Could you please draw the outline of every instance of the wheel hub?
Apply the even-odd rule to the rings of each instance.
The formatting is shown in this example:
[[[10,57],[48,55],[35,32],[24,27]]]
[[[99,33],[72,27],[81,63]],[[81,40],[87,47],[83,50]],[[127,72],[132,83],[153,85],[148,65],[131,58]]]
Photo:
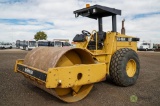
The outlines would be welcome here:
[[[130,59],[127,64],[126,66],[126,70],[127,74],[129,77],[133,77],[136,72],[136,62],[132,59]]]

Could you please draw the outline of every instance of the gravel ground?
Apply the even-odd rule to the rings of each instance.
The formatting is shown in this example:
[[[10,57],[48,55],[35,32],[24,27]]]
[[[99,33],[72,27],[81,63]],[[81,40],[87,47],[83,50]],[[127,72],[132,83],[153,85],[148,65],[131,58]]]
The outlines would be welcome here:
[[[141,63],[141,66],[139,78],[136,84],[132,86],[128,87],[120,87],[113,84],[109,78],[104,82],[96,83],[93,88],[89,95],[84,99],[80,101],[73,103],[65,103],[55,97],[36,87],[27,82],[24,78],[23,75],[19,74],[13,72],[16,58],[17,59],[23,59],[24,57],[27,53],[27,51],[13,49],[11,50],[0,50],[0,106],[27,106],[25,105],[32,106],[71,106],[105,106],[136,106],[134,105],[141,106],[160,106],[160,67],[159,69],[160,61],[160,52],[138,52]],[[136,102],[132,102],[131,103],[130,98],[133,94],[137,97],[137,101]]]

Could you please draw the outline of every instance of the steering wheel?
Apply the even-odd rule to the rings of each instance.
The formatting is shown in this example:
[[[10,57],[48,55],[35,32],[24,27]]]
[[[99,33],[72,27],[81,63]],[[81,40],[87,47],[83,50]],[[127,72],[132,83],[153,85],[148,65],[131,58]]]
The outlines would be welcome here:
[[[82,30],[82,34],[89,36],[91,35],[91,33],[85,30]]]

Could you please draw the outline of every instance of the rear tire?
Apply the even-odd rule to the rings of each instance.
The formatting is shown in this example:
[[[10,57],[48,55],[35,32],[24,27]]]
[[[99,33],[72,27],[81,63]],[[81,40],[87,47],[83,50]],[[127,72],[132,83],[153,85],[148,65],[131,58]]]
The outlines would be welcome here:
[[[110,74],[110,76],[113,81],[116,85],[123,86],[129,86],[135,84],[136,81],[139,75],[140,67],[139,59],[137,53],[133,50],[128,48],[124,48],[122,49],[118,49],[120,50],[116,51],[112,57],[110,65],[110,70],[109,68]]]

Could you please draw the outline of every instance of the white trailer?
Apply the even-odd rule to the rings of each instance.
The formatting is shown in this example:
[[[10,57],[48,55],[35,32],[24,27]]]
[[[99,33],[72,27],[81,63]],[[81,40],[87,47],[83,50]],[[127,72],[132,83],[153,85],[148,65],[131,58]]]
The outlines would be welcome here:
[[[138,42],[137,45],[137,49],[139,50],[143,50],[148,51],[149,50],[153,50],[153,43],[152,42],[148,42],[142,41],[144,42]]]

